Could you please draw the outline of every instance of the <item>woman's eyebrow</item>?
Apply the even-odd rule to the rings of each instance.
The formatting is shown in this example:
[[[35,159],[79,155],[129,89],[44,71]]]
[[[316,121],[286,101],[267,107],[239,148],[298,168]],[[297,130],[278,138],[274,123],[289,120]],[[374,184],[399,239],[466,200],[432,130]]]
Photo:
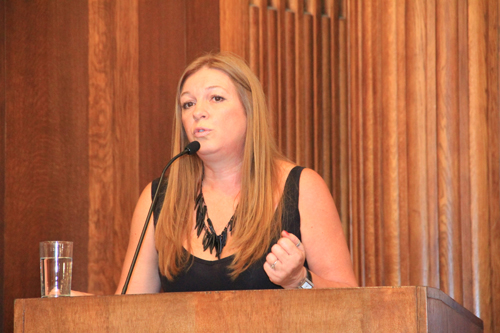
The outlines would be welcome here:
[[[214,85],[212,86],[206,87],[205,89],[206,91],[211,90],[218,88],[219,88],[227,92],[227,90],[223,87],[218,85]],[[181,93],[179,97],[181,97],[187,94],[191,94],[190,93],[189,91],[185,91]]]

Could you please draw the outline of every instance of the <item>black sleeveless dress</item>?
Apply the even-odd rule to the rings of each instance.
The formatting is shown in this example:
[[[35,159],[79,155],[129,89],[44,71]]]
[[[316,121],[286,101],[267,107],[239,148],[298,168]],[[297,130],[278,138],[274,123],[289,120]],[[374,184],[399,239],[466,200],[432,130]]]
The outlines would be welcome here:
[[[169,292],[208,291],[235,290],[264,289],[281,289],[282,287],[272,283],[265,272],[263,266],[267,253],[263,257],[243,272],[233,281],[228,274],[228,268],[232,261],[234,256],[225,257],[219,260],[209,261],[190,255],[190,260],[191,266],[183,271],[171,281],[160,273],[162,291]],[[300,225],[300,216],[298,208],[299,190],[299,183],[300,177],[303,167],[296,166],[290,172],[286,181],[284,193],[284,204],[282,218],[282,229],[297,236],[301,240]],[[165,190],[161,189],[156,207],[154,211],[154,221],[155,227],[163,203]],[[159,179],[155,179],[152,184],[152,197],[156,191]],[[269,244],[269,253],[273,244]]]

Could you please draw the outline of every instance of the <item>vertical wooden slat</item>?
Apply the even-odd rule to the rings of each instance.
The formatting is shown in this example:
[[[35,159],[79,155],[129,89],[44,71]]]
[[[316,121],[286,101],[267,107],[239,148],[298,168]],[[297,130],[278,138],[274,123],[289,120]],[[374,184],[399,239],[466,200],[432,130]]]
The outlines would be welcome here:
[[[268,20],[267,15],[268,11],[267,6],[268,0],[253,0],[256,1],[260,1],[259,12],[260,16],[259,33],[259,38],[261,46],[260,51],[259,57],[261,65],[260,72],[260,80],[262,85],[265,92],[269,91],[269,86],[268,88],[270,78],[269,75],[269,69],[268,56],[269,52],[268,45],[269,47],[268,38]]]
[[[114,202],[108,199],[114,197],[113,167],[113,111],[114,59],[116,59],[116,50],[113,44],[116,38],[114,29],[116,25],[114,16],[115,8],[109,2],[97,0],[89,1],[89,146],[89,191],[90,195],[89,216],[89,282],[88,290],[93,293],[111,293],[110,281],[114,280],[109,270],[102,271],[103,262],[113,262],[113,254],[110,247],[105,246],[113,232],[114,218]]]
[[[384,46],[382,50],[382,84],[383,88],[382,95],[382,122],[383,140],[382,161],[383,165],[382,178],[384,191],[383,196],[384,262],[384,284],[389,285],[399,285],[401,280],[400,271],[399,226],[398,220],[399,216],[398,169],[398,134],[397,111],[397,76],[397,44],[394,38],[397,34],[396,17],[396,3],[391,0],[382,1],[384,7],[381,13],[382,37],[382,42]]]
[[[410,270],[409,285],[428,285],[429,256],[429,243],[427,193],[427,173],[426,134],[426,80],[425,71],[426,67],[425,30],[425,3],[421,1],[409,1],[407,5],[407,94],[406,99],[407,103],[408,163],[408,212],[410,263]]]
[[[258,7],[251,5],[249,8],[249,61],[249,65],[253,72],[258,76],[261,71],[260,55],[260,51],[261,45],[259,39],[259,30],[260,12]]]
[[[294,32],[294,43],[295,63],[294,69],[295,73],[295,93],[294,91],[296,109],[295,118],[295,132],[296,136],[295,155],[295,162],[301,165],[307,166],[305,153],[307,140],[304,131],[303,125],[305,121],[304,116],[305,97],[304,96],[304,84],[305,80],[304,73],[304,69],[306,65],[304,59],[304,52],[302,52],[305,45],[304,38],[304,22],[304,2],[299,0],[291,0],[289,5],[291,10],[295,13]]]
[[[303,66],[301,69],[301,74],[304,80],[300,84],[297,93],[300,94],[300,91],[303,95],[303,104],[300,105],[300,109],[299,111],[302,122],[299,122],[302,135],[302,140],[306,142],[302,143],[303,165],[310,168],[315,169],[314,160],[315,135],[314,130],[314,122],[317,112],[314,101],[314,58],[313,54],[314,50],[313,31],[313,17],[308,13],[303,13],[303,32],[300,34],[303,35],[303,47],[300,53],[303,57]]]
[[[500,5],[498,1],[494,0],[488,0],[488,57],[487,59],[488,69],[488,158],[489,208],[489,215],[490,225],[489,232],[490,236],[489,240],[490,244],[489,255],[491,262],[491,281],[492,281],[490,294],[492,298],[492,308],[491,312],[492,322],[490,328],[492,332],[496,332],[500,331],[500,258],[497,253],[500,253],[500,54],[499,50],[500,44],[499,25],[500,27]]]
[[[438,169],[440,256],[440,268],[441,288],[458,302],[462,302],[461,283],[461,255],[459,246],[460,236],[460,221],[458,144],[459,140],[458,131],[458,48],[457,4],[453,2],[438,0],[436,4],[437,76],[437,107]]]
[[[286,122],[286,129],[287,133],[295,133],[296,125],[296,108],[297,108],[295,92],[295,84],[296,80],[295,69],[296,58],[295,53],[295,43],[294,39],[295,25],[296,20],[294,12],[288,11],[285,14],[285,66],[287,69],[285,73],[286,78],[285,83],[285,98],[286,102],[285,106],[286,114],[285,118]],[[296,144],[297,140],[296,135],[287,135],[286,148],[286,156],[293,161],[297,161],[296,154]]]
[[[4,42],[0,44],[0,89],[1,92],[0,97],[0,156],[3,156],[0,160],[0,241],[0,258],[5,258],[4,242],[5,216],[5,195],[6,191],[5,184],[5,150],[6,127],[5,116],[5,110],[6,102],[5,97],[6,85],[6,43]],[[0,313],[0,331],[5,331],[4,326],[4,288],[0,287]],[[5,27],[6,21],[6,2],[0,2],[0,26]],[[4,266],[2,262],[0,265],[0,286],[4,285]],[[5,41],[6,33],[5,29],[0,29],[0,40]]]
[[[349,46],[349,89],[350,95],[348,135],[349,145],[349,196],[351,232],[351,239],[354,271],[358,280],[361,285],[365,285],[364,276],[364,257],[362,223],[362,216],[360,213],[360,208],[362,204],[360,187],[361,189],[360,151],[361,140],[358,138],[361,134],[360,121],[361,123],[361,95],[360,82],[362,82],[360,66],[361,42],[361,33],[360,29],[362,17],[359,9],[362,8],[360,1],[353,1],[349,3],[349,38],[347,42]]]
[[[132,217],[136,201],[140,194],[139,183],[139,101],[138,52],[139,48],[138,41],[138,5],[137,0],[119,1],[116,10],[116,22],[119,27],[116,31],[116,61],[118,70],[113,73],[115,85],[114,90],[113,131],[114,131],[113,146],[114,164],[113,168],[114,186],[113,200],[114,212],[114,229],[112,235],[114,247],[114,259],[104,267],[114,267],[111,281],[113,285],[110,291],[112,293],[119,281],[122,263],[126,250],[125,246],[128,242],[129,231],[127,227]],[[110,238],[108,234],[108,248]]]
[[[130,220],[135,201],[138,195],[138,56],[137,3],[133,0],[121,2],[115,5],[109,1],[89,1],[89,77],[90,85],[89,108],[89,147],[90,165],[89,188],[90,195],[89,218],[89,291],[101,294],[113,293],[119,278],[124,249],[115,252],[110,244],[122,245],[126,243],[128,232],[122,224],[124,220]]]
[[[488,9],[487,1],[478,1],[475,5],[470,7],[469,16],[469,67],[470,115],[470,186],[471,194],[470,198],[472,235],[473,287],[475,311],[483,317],[485,328],[489,331],[492,325],[491,310],[491,265],[489,255],[489,240],[490,226],[489,213],[488,166],[486,162],[488,158],[488,102],[487,87],[488,83],[487,54],[487,33],[488,23],[484,19],[487,15]]]
[[[332,188],[333,183],[332,174],[335,167],[332,163],[332,139],[339,130],[332,125],[333,114],[338,110],[334,110],[334,105],[331,101],[335,101],[332,88],[335,75],[332,71],[331,65],[332,61],[330,27],[333,21],[326,16],[321,18],[321,50],[322,50],[320,67],[322,71],[321,94],[321,102],[322,116],[320,120],[321,131],[322,133],[321,139],[322,145],[321,150],[316,149],[321,157],[319,159],[321,163],[322,175],[336,201],[336,191]]]
[[[349,106],[348,108],[349,100],[348,92],[349,82],[348,74],[349,68],[348,62],[349,46],[349,42],[347,22],[344,16],[343,20],[339,20],[338,31],[339,35],[338,50],[338,65],[334,68],[338,69],[338,112],[337,116],[338,140],[338,148],[337,152],[338,160],[337,164],[338,166],[335,179],[338,179],[337,186],[340,189],[338,198],[339,202],[340,217],[343,222],[343,230],[347,238],[351,240],[351,222],[349,214],[350,191],[349,170]],[[347,242],[351,245],[351,257],[354,250],[351,241]]]
[[[468,6],[467,1],[460,1],[458,4],[458,76],[459,80],[458,84],[458,94],[459,140],[459,144],[460,190],[460,211],[461,229],[460,242],[461,258],[462,288],[463,300],[462,304],[469,309],[473,309],[472,284],[471,218],[470,193],[470,177],[469,142],[470,138],[469,131],[469,98],[468,55],[468,24],[464,23],[468,21]]]
[[[275,0],[271,3],[277,11],[277,44],[276,46],[277,50],[278,74],[277,72],[278,90],[278,97],[279,116],[278,120],[279,132],[279,137],[278,142],[281,152],[285,153],[286,149],[286,141],[289,134],[286,130],[287,113],[285,95],[286,97],[286,73],[289,68],[286,64],[286,29],[285,10],[286,0]]]
[[[323,153],[323,145],[322,141],[323,133],[323,129],[322,124],[325,120],[323,116],[322,101],[322,96],[321,92],[323,91],[322,80],[324,68],[322,68],[322,31],[321,27],[322,9],[321,0],[313,0],[308,3],[307,9],[312,15],[312,42],[313,50],[312,54],[313,90],[313,119],[312,129],[313,151],[313,164],[314,168],[322,177],[324,173],[320,159]]]
[[[258,19],[257,26],[259,46],[259,51],[257,55],[259,64],[260,64],[259,69],[256,73],[260,81],[263,88],[264,92],[268,92],[268,80],[269,82],[267,57],[268,53],[268,44],[267,37],[268,33],[267,24],[267,4],[268,0],[252,0],[254,5],[258,10]]]
[[[374,148],[373,154],[374,184],[374,219],[375,241],[375,255],[377,263],[376,280],[378,285],[384,285],[384,249],[385,251],[384,238],[383,209],[383,181],[382,172],[384,168],[383,162],[382,149],[383,128],[382,127],[383,119],[382,115],[383,109],[383,95],[382,52],[383,45],[382,44],[381,5],[378,2],[372,9],[373,18],[371,25],[375,34],[372,38],[373,69],[373,78],[374,86],[373,90],[374,110],[373,144]]]
[[[330,166],[324,165],[325,173],[325,180],[331,191],[340,214],[341,208],[341,188],[339,179],[340,165],[340,130],[339,126],[340,106],[339,81],[340,77],[339,62],[339,42],[340,38],[338,6],[338,1],[326,1],[326,11],[327,17],[323,18],[323,66],[328,69],[328,76],[323,76],[324,107],[325,113],[330,117],[329,122],[325,121],[324,128],[324,137],[325,143],[329,144],[329,147],[325,147],[326,154],[328,154],[325,163],[331,163]],[[344,225],[348,222],[341,219],[342,223]],[[325,30],[328,23],[328,31]]]
[[[373,6],[372,2],[367,2],[362,11],[362,33],[363,39],[362,44],[363,50],[362,55],[363,77],[361,84],[363,98],[362,102],[363,122],[362,126],[363,140],[363,178],[362,183],[364,184],[363,201],[364,205],[363,210],[363,215],[365,230],[364,242],[365,258],[365,286],[373,286],[377,285],[376,277],[377,277],[375,224],[374,207],[374,157],[373,153],[374,145],[374,119],[373,96],[373,48],[372,44],[373,40],[372,31],[373,18],[372,11]]]
[[[405,0],[396,0],[396,30],[397,74],[397,135],[398,149],[397,147],[398,185],[398,201],[399,237],[400,259],[400,280],[401,285],[409,285],[410,273],[410,255],[409,238],[408,213],[408,178],[407,147],[407,136],[406,93],[406,11]]]
[[[425,56],[426,66],[426,104],[425,108],[426,118],[426,130],[425,135],[427,139],[426,145],[427,161],[427,196],[429,231],[429,286],[440,288],[439,249],[438,209],[437,168],[437,123],[436,70],[437,66],[436,61],[436,0],[426,0],[425,4],[426,26],[425,34],[426,42],[426,52]]]
[[[268,52],[267,58],[268,68],[268,85],[267,96],[270,115],[270,124],[276,143],[281,146],[280,124],[279,93],[279,76],[278,43],[279,45],[278,36],[278,14],[277,9],[269,8],[266,16],[268,20],[267,25],[268,30],[267,37],[268,44],[267,48]]]

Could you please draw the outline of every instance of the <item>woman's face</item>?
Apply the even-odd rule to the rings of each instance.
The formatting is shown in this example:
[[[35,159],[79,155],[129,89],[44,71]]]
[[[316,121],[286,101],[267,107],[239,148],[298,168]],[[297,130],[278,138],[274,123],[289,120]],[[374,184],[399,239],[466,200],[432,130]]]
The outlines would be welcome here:
[[[199,140],[201,147],[197,154],[201,157],[220,156],[227,155],[242,158],[246,133],[246,114],[233,81],[224,72],[204,67],[187,78],[181,91],[180,100],[183,126],[189,141]]]

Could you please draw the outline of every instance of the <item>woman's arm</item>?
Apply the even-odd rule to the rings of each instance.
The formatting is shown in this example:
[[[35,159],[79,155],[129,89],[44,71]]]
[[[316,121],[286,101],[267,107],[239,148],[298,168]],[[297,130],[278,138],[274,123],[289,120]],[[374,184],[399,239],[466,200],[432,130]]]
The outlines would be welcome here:
[[[354,274],[350,255],[338,213],[329,190],[323,179],[314,171],[310,169],[304,169],[300,178],[299,208],[301,219],[301,228],[302,242],[304,246],[308,265],[311,272],[315,287],[321,288],[332,287],[354,287],[358,285]]]
[[[160,291],[161,284],[158,269],[158,257],[154,240],[154,224],[153,217],[151,217],[131,278],[126,293],[131,294],[156,293]],[[145,220],[151,204],[151,183],[146,186],[138,201],[132,218],[129,242],[123,265],[120,280],[115,294],[121,294],[139,239],[143,229]]]
[[[273,246],[272,251],[267,257],[264,268],[273,283],[279,284],[285,288],[296,288],[306,276],[306,270],[304,266],[304,258],[307,260],[313,283],[315,288],[346,287],[356,287],[357,283],[355,278],[349,253],[338,213],[328,188],[323,180],[317,173],[310,169],[304,169],[301,174],[299,190],[299,209],[301,221],[301,243],[295,235],[283,231],[281,240]]]

